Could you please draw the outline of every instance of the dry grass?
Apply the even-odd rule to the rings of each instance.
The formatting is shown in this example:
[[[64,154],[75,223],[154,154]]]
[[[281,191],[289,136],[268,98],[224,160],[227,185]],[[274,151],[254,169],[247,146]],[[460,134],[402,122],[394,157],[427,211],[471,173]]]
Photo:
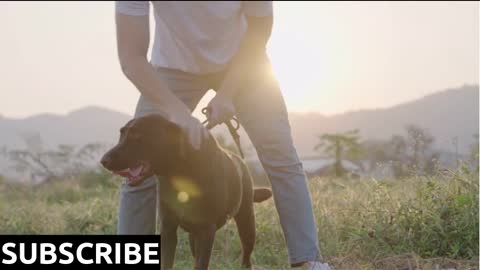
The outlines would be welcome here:
[[[427,270],[448,269],[478,269],[478,175],[462,169],[447,175],[432,177],[415,177],[407,179],[378,182],[372,179],[333,179],[325,178],[311,179],[309,182],[318,230],[322,254],[335,269],[423,269]],[[31,187],[0,183],[0,234],[114,234],[117,215],[119,179],[108,174],[88,173],[75,179],[37,187]],[[258,269],[289,269],[286,248],[273,201],[256,205],[256,211],[258,238],[253,257]],[[211,270],[239,269],[240,244],[234,223],[230,222],[218,232],[212,256]],[[187,234],[180,232],[176,261],[176,269],[192,269],[192,260],[188,246]]]

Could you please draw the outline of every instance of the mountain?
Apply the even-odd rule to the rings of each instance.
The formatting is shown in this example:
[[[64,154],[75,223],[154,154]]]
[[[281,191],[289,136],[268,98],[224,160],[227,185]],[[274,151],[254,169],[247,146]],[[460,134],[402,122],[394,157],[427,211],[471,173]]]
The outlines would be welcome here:
[[[358,128],[363,138],[380,139],[388,139],[394,134],[404,134],[404,127],[408,124],[415,124],[426,129],[436,138],[435,147],[444,151],[453,151],[452,138],[458,137],[459,151],[466,152],[473,141],[473,134],[478,133],[479,125],[479,89],[477,85],[473,86],[468,85],[455,89],[447,89],[407,103],[388,108],[363,110],[330,116],[326,116],[316,113],[290,113],[289,116],[295,144],[300,155],[303,156],[315,154],[312,149],[317,142],[317,135],[328,132],[337,132]],[[0,147],[16,148],[25,146],[22,137],[26,134],[40,134],[45,145],[52,146],[59,144],[72,144],[83,145],[87,143],[96,142],[112,144],[118,140],[118,129],[130,119],[129,115],[98,107],[87,107],[64,115],[42,114],[22,119],[12,119],[4,116],[0,118]],[[242,141],[247,135],[241,132]],[[220,128],[221,132],[227,131]]]
[[[92,106],[73,111],[66,115],[42,114],[20,119],[0,118],[0,146],[5,146],[8,148],[16,148],[25,146],[23,137],[39,134],[44,144],[51,147],[60,144],[69,144],[82,145],[95,142],[102,143],[112,143],[117,141],[119,128],[130,119],[129,115],[103,108]]]
[[[312,148],[317,143],[317,134],[346,131],[358,127],[363,138],[376,139],[388,139],[394,134],[405,135],[405,125],[415,124],[429,131],[435,138],[435,147],[444,151],[455,151],[452,142],[453,137],[458,137],[459,151],[466,153],[470,144],[474,142],[473,135],[479,132],[479,86],[466,85],[460,88],[443,90],[416,100],[398,105],[391,108],[362,110],[326,117],[316,113],[301,114],[292,112],[289,116],[293,135],[298,151],[303,155],[313,154]]]

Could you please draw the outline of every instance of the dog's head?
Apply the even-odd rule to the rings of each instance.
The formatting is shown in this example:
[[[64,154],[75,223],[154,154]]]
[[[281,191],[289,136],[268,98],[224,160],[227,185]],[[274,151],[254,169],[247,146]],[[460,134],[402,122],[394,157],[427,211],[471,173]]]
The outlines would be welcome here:
[[[162,115],[150,115],[138,118],[130,121],[120,129],[120,137],[118,143],[104,155],[101,161],[102,165],[109,171],[127,178],[127,184],[132,185],[137,185],[150,176],[168,168],[169,160],[176,160],[182,154],[185,142],[183,132],[179,126],[167,120]]]

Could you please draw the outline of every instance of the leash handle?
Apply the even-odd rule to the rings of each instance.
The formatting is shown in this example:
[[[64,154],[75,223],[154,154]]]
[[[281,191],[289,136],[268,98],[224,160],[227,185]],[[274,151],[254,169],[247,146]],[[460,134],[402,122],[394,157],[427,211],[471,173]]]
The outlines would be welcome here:
[[[210,110],[208,107],[204,107],[201,111],[207,118],[206,120],[201,123],[204,125],[206,125],[208,122],[208,114]]]
[[[244,156],[240,143],[240,137],[238,133],[238,128],[239,130],[240,126],[238,119],[236,117],[232,117],[232,119],[227,121],[223,122],[227,127],[238,149],[240,155],[244,160]],[[208,115],[209,109],[210,108],[206,107],[202,109],[202,113],[207,116],[207,119],[203,122],[201,123],[204,125],[208,123]],[[232,121],[237,124],[236,125],[232,125],[232,123],[230,122]]]

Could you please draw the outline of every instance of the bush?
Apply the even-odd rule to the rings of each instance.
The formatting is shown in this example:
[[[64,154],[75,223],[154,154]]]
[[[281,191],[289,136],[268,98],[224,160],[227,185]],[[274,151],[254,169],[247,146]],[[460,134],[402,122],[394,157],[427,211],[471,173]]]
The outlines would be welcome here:
[[[373,180],[355,184],[349,183],[337,183],[343,191],[343,198],[336,199],[332,196],[326,196],[332,202],[317,203],[316,209],[320,231],[319,237],[323,240],[327,250],[335,255],[353,252],[359,253],[368,258],[413,252],[423,257],[445,257],[457,259],[475,259],[478,255],[478,225],[478,185],[476,178],[465,175],[455,174],[447,178],[414,178],[402,181],[380,182]],[[324,236],[337,236],[333,238]]]
[[[413,261],[419,265],[434,265],[430,269],[438,268],[437,257],[448,258],[449,264],[454,260],[466,260],[468,265],[477,265],[478,259],[479,224],[478,207],[478,174],[465,169],[433,177],[414,177],[402,180],[377,181],[373,179],[323,178],[310,179],[309,183],[322,255],[340,269],[391,269],[402,268],[399,263],[403,263],[403,269],[407,269]],[[116,234],[118,192],[122,179],[103,172],[90,172],[75,178],[34,187],[8,183],[0,184],[0,234]],[[273,200],[255,205],[257,232],[257,240],[252,262],[270,269],[288,269],[288,257],[284,239]],[[217,232],[212,258],[212,269],[239,269],[240,243],[234,222],[230,221],[226,226]],[[180,229],[176,261],[176,269],[192,269],[192,263],[187,234]],[[419,264],[420,256],[430,261]]]

